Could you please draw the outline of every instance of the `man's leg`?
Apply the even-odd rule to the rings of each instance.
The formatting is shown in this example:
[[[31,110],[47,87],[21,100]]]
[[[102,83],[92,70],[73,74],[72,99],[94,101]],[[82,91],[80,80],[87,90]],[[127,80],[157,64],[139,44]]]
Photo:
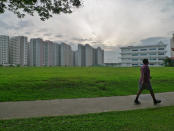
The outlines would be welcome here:
[[[134,102],[136,103],[134,104],[141,104],[138,100],[139,97],[142,92],[143,89],[142,88],[138,90],[140,91],[137,92],[137,94],[136,98]]]
[[[161,102],[161,100],[157,100],[155,97],[153,90],[152,88],[150,91],[150,93],[153,99],[154,104],[162,103]]]
[[[137,92],[136,100],[138,100],[139,97],[142,92],[142,89],[138,89],[140,90]]]
[[[152,97],[153,101],[157,101],[156,100],[153,90],[151,88],[150,93]]]
[[[161,102],[161,100],[158,100],[156,99],[152,88],[151,83],[149,83],[149,90],[153,100],[154,104],[162,103]]]

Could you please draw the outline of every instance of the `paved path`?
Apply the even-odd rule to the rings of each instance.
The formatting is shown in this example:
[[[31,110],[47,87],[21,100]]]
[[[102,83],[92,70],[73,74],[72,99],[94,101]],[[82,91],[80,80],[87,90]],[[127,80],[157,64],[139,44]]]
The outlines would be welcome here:
[[[174,106],[174,92],[170,92],[166,93],[162,93],[156,94],[157,98],[162,100],[162,103],[158,105],[153,105],[151,96],[147,94],[148,95],[141,95],[140,97],[141,105],[134,105],[133,102],[135,95],[125,96],[102,97],[98,98],[91,98],[71,99],[48,100],[30,101],[10,102],[1,102],[0,105],[0,119],[4,119],[23,118],[37,117],[50,116],[54,116],[71,115],[80,114],[95,113],[113,111],[117,111],[130,110],[146,108],[153,108],[167,106]]]

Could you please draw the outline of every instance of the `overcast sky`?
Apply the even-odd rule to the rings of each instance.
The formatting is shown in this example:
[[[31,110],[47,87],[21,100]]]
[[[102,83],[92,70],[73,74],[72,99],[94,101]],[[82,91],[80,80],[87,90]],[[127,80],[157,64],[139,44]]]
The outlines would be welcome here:
[[[119,47],[122,46],[132,45],[147,44],[155,44],[160,41],[162,41],[168,45],[170,38],[174,32],[174,0],[84,0],[83,6],[78,9],[74,9],[74,12],[71,14],[67,14],[55,15],[50,19],[46,21],[41,21],[37,15],[33,16],[35,17],[27,16],[23,19],[18,19],[13,13],[7,12],[4,14],[0,15],[0,34],[4,34],[12,36],[17,35],[24,35],[30,38],[35,37],[40,37],[45,40],[60,41],[64,41],[72,45],[74,50],[76,44],[80,43],[84,44],[87,43],[93,46],[101,46],[105,51],[105,61],[117,61],[119,54]]]

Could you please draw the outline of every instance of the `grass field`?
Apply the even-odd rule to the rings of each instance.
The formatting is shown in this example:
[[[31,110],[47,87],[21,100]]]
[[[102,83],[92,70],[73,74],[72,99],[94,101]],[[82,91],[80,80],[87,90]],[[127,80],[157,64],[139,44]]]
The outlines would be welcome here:
[[[129,111],[113,112],[94,114],[83,115],[71,116],[51,117],[41,118],[26,119],[8,120],[0,120],[0,130],[3,131],[63,131],[96,131],[94,130],[101,131],[119,131],[117,130],[129,131],[173,131],[174,127],[174,107],[165,107],[161,108],[148,109]]]
[[[140,68],[122,68],[100,67],[79,68],[77,67],[43,67],[39,68],[35,67],[24,67],[20,68],[4,67],[0,67],[0,101],[10,101],[33,100],[43,99],[72,98],[78,98],[97,97],[108,96],[127,95],[136,94],[137,90],[138,81],[140,73]],[[152,85],[155,92],[163,92],[174,91],[174,68],[168,68],[162,67],[160,68],[151,68],[152,81]]]

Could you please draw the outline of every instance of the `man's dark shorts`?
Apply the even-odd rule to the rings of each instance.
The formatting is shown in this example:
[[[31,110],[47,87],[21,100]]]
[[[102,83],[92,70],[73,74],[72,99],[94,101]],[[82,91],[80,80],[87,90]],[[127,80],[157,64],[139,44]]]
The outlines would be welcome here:
[[[151,91],[153,91],[152,87],[150,82],[142,84],[141,83],[140,81],[139,84],[139,89],[144,90],[145,89]]]

